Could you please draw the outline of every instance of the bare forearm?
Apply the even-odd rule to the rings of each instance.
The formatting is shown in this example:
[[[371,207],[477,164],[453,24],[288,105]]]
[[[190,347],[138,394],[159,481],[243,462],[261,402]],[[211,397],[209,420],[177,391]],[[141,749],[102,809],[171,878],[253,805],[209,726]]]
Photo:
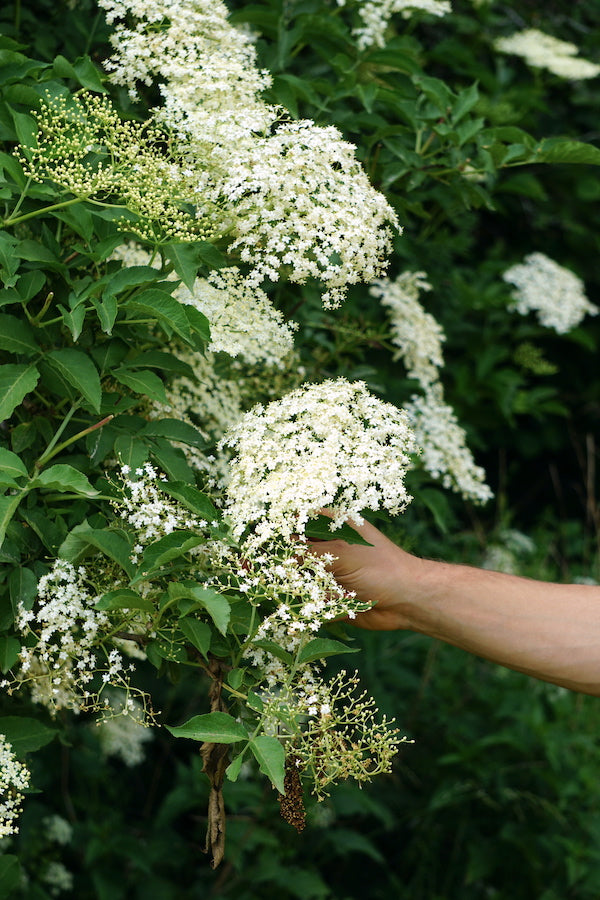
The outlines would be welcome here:
[[[550,584],[484,570],[435,562],[419,561],[412,574],[412,584],[407,584],[405,567],[400,577],[399,603],[407,627],[447,642],[511,668],[574,690],[600,696],[600,587]]]

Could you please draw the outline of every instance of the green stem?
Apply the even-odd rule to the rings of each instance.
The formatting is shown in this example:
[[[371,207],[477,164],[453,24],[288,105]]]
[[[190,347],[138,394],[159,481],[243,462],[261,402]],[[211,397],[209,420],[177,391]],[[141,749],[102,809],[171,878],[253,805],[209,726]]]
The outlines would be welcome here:
[[[47,456],[49,459],[51,452],[60,438],[69,422],[77,410],[79,405],[74,404],[66,415],[43,453],[35,464],[35,468],[41,468]]]
[[[2,226],[5,227],[17,224],[58,209],[65,208],[84,201],[88,199],[87,197],[77,197],[44,207],[41,209],[15,217],[14,214],[10,217],[2,221]]]
[[[51,443],[43,455],[38,460],[35,464],[36,468],[40,468],[48,462],[48,461],[74,442],[100,428],[112,420],[115,416],[111,415],[106,417],[99,422],[79,432],[57,446],[54,445],[64,430],[67,423],[77,408],[74,406],[61,425]]]
[[[20,32],[21,16],[21,0],[15,0],[15,7],[14,24],[16,37],[18,38]]]
[[[21,193],[16,205],[11,214],[11,219],[16,215],[27,195],[28,190],[31,185],[33,178],[29,177]]]

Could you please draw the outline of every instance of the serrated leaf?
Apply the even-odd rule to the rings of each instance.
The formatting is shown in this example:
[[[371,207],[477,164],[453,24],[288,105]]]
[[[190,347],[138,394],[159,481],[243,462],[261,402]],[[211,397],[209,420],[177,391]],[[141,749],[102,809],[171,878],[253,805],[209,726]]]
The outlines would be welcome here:
[[[55,371],[88,401],[96,412],[100,413],[101,395],[101,387],[99,373],[89,356],[78,350],[67,348],[50,351],[46,357],[46,361]]]
[[[206,316],[192,305],[184,305],[183,308],[190,327],[193,333],[197,334],[201,339],[204,345],[210,341],[210,326],[209,321]]]
[[[253,690],[249,690],[247,696],[247,703],[248,707],[258,712],[264,712],[264,703],[261,697]]]
[[[181,726],[165,726],[169,732],[175,736],[204,742],[219,743],[234,743],[247,739],[248,735],[244,727],[231,716],[222,712],[213,712],[193,717]]]
[[[90,298],[98,317],[102,331],[111,335],[118,311],[118,304],[116,298],[112,296],[104,296],[100,299],[95,297]]]
[[[27,394],[34,390],[40,378],[40,373],[34,365],[10,365],[0,365],[0,423],[8,419]]]
[[[62,315],[64,324],[69,328],[74,342],[78,340],[82,330],[86,314],[86,307],[82,304],[71,310],[66,309],[63,305],[58,304],[58,308]]]
[[[226,776],[230,781],[235,782],[239,776],[245,755],[245,747],[244,750],[235,757],[226,769]]]
[[[565,140],[558,138],[550,138],[542,141],[536,149],[531,159],[532,162],[580,164],[600,165],[600,148],[584,142]]]
[[[0,733],[5,735],[12,746],[16,756],[21,757],[27,753],[36,751],[50,742],[57,733],[57,729],[49,727],[33,718],[17,716],[0,717]]]
[[[140,312],[154,319],[160,324],[166,325],[169,331],[173,331],[189,343],[191,339],[190,327],[182,305],[169,294],[164,291],[155,288],[145,290],[134,296],[122,306],[133,312]]]
[[[194,582],[171,582],[168,587],[169,596],[175,599],[181,599],[188,598],[193,600],[209,614],[220,633],[226,635],[231,613],[231,607],[227,598],[213,590],[199,585]]]
[[[260,735],[250,741],[249,745],[252,752],[259,764],[260,771],[268,777],[275,788],[283,795],[285,794],[284,778],[285,768],[285,752],[283,746],[277,738],[266,735]]]
[[[147,370],[130,369],[125,367],[121,367],[113,371],[112,375],[118,382],[128,387],[135,392],[146,396],[161,403],[166,404],[167,400],[164,384],[160,378],[154,372]]]
[[[61,492],[71,492],[89,497],[97,496],[99,492],[93,487],[85,475],[73,467],[67,464],[56,464],[44,470],[30,482],[29,487],[52,489]]]
[[[157,487],[165,493],[172,497],[181,501],[188,509],[201,517],[209,521],[218,520],[220,515],[210,498],[194,486],[181,482],[161,482],[157,483]]]
[[[189,364],[179,359],[172,354],[161,351],[147,351],[138,354],[132,362],[141,367],[148,368],[157,368],[163,371],[173,372],[194,378],[194,371]]]
[[[373,546],[360,535],[354,528],[347,524],[343,524],[340,528],[336,528],[333,532],[331,529],[331,518],[320,514],[315,519],[311,519],[307,524],[305,528],[305,535],[308,537],[327,541],[334,540],[342,540],[349,544],[353,544],[367,546]]]
[[[146,547],[139,565],[141,576],[136,576],[136,580],[140,580],[145,575],[159,568],[163,565],[185,554],[190,550],[204,542],[203,538],[189,531],[176,531],[163,537]]]
[[[114,441],[114,452],[123,465],[129,465],[133,471],[141,466],[148,458],[150,450],[146,442],[127,434],[121,435]]]
[[[151,613],[155,613],[155,606],[150,600],[127,588],[121,588],[102,595],[95,605],[95,609],[101,611],[124,609],[131,609],[140,610]]]
[[[105,276],[102,280],[104,286],[102,296],[113,298],[120,293],[131,288],[160,280],[161,276],[160,271],[150,266],[130,266],[123,267]]]
[[[6,530],[24,494],[18,494],[16,495],[0,496],[0,547],[2,544],[6,534]]]
[[[37,595],[37,589],[38,579],[34,572],[24,566],[19,566],[11,572],[9,579],[9,594],[15,616],[20,604],[26,609],[31,609]]]
[[[252,641],[252,647],[264,650],[279,659],[287,665],[291,667],[293,663],[293,657],[291,653],[283,648],[278,644],[269,640]]]
[[[207,445],[207,441],[197,429],[191,425],[183,421],[174,419],[161,419],[159,420],[153,420],[146,425],[141,433],[142,435],[152,437],[162,437],[170,441],[181,442],[201,449]]]
[[[192,292],[197,272],[202,264],[202,260],[199,255],[195,244],[177,242],[164,245],[164,250],[166,257],[173,265],[176,272],[190,291]]]
[[[210,628],[206,623],[190,617],[191,618],[183,618],[179,620],[179,626],[186,637],[195,648],[206,658],[208,658],[208,652],[210,645],[212,633]]]
[[[95,551],[99,551],[114,561],[131,577],[136,570],[130,558],[131,546],[128,540],[121,534],[105,529],[92,529],[86,519],[72,529],[59,548],[58,557],[74,562]]]
[[[20,643],[15,637],[8,635],[0,635],[0,669],[4,674],[14,665],[18,658],[21,647]]]
[[[29,356],[33,354],[38,353],[40,349],[35,339],[31,326],[23,319],[19,319],[13,316],[5,314],[0,314],[0,349],[13,353]]]
[[[28,472],[26,467],[18,455],[4,448],[0,448],[0,470],[5,473],[13,477],[28,477]]]
[[[298,664],[303,664],[334,655],[345,653],[354,653],[359,652],[359,648],[353,648],[341,642],[335,640],[322,638],[315,638],[307,643],[300,652],[297,659]]]

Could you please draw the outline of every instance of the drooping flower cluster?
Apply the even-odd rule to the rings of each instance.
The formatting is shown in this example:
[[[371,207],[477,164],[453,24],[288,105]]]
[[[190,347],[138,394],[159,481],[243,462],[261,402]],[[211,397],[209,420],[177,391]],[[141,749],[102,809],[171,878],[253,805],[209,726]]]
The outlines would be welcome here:
[[[109,709],[105,710],[102,719],[96,723],[97,733],[103,755],[120,758],[129,767],[137,765],[144,759],[144,745],[153,738],[153,733],[146,723],[144,709],[141,703],[128,695],[118,696],[114,691],[109,696]]]
[[[361,523],[361,510],[384,508],[393,514],[402,511],[411,499],[404,486],[404,477],[411,463],[410,454],[416,450],[406,413],[372,396],[362,382],[352,384],[342,378],[320,384],[305,385],[265,407],[259,404],[242,418],[227,434],[222,443],[235,451],[226,488],[228,510],[235,535],[241,535],[248,526],[254,526],[257,543],[278,535],[286,537],[303,532],[308,519],[325,506],[333,510],[332,530],[350,517]]]
[[[513,295],[513,303],[511,308],[524,315],[531,311],[536,313],[541,324],[561,334],[568,332],[578,325],[586,314],[596,315],[600,309],[587,299],[583,282],[571,271],[563,267],[542,253],[534,252],[525,257],[523,263],[514,265],[502,274],[503,279],[517,288]]]
[[[446,339],[443,329],[431,314],[426,312],[418,300],[419,292],[432,290],[424,272],[404,272],[393,281],[386,279],[377,281],[370,289],[370,294],[380,299],[381,304],[389,309],[391,325],[392,341],[398,348],[393,359],[402,359],[409,377],[417,379],[423,388],[438,380],[439,370],[443,365],[442,342]]]
[[[415,12],[419,11],[438,16],[442,16],[451,12],[451,4],[445,0],[360,0],[358,11],[362,24],[353,31],[360,49],[365,49],[373,45],[381,47],[385,46],[385,34],[393,15],[400,13],[404,18],[408,18]],[[336,0],[339,6],[351,5],[352,0]]]
[[[100,685],[128,683],[130,666],[125,663],[122,655],[117,649],[103,646],[109,627],[108,615],[94,608],[100,596],[89,590],[87,573],[83,565],[76,569],[71,563],[57,559],[49,573],[38,581],[38,602],[32,610],[19,605],[16,626],[23,636],[35,636],[37,643],[33,646],[23,645],[19,655],[19,667],[16,677],[17,683],[29,685],[33,702],[43,704],[54,715],[63,708],[76,712],[97,705],[98,690],[90,685],[97,677]]]
[[[30,159],[21,159],[27,174],[38,182],[48,178],[82,200],[88,198],[121,206],[138,214],[138,222],[124,216],[128,229],[146,239],[196,240],[213,238],[219,229],[212,224],[213,210],[207,211],[204,197],[194,216],[184,209],[183,204],[194,200],[192,172],[183,166],[180,158],[165,148],[166,137],[151,122],[139,123],[123,120],[107,97],[84,93],[74,97],[57,96],[44,100],[36,117],[39,130],[37,148],[30,151]]]
[[[270,366],[283,367],[283,360],[293,351],[293,323],[286,323],[281,313],[273,307],[266,293],[254,284],[235,267],[230,267],[211,272],[207,279],[197,279],[191,292],[182,284],[173,295],[182,302],[193,305],[209,319],[211,336],[208,349],[214,353],[223,352],[232,357],[239,357],[249,365],[260,363]]]
[[[509,36],[497,39],[494,45],[498,51],[508,54],[512,54],[522,57],[527,64],[535,68],[544,68],[560,77],[570,80],[579,80],[593,78],[600,74],[600,65],[591,62],[577,56],[579,49],[576,45],[556,38],[536,29],[526,29]]]
[[[426,388],[424,395],[414,395],[405,409],[414,432],[417,445],[422,449],[421,463],[426,471],[435,479],[440,479],[444,487],[459,493],[466,499],[470,499],[478,503],[485,503],[493,496],[490,488],[485,482],[486,473],[482,467],[476,465],[471,452],[465,443],[465,432],[458,423],[454,410],[443,400],[443,390],[441,384],[437,383]]]
[[[23,799],[23,791],[27,789],[30,783],[30,773],[26,765],[18,761],[14,753],[12,746],[7,740],[5,735],[0,734],[0,839],[19,832],[16,821],[21,811],[21,803]]]

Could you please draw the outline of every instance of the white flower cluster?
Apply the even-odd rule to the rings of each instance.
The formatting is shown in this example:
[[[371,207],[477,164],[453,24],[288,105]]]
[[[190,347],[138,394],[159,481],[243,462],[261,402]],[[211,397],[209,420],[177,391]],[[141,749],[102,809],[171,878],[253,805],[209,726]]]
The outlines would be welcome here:
[[[341,378],[319,384],[305,385],[266,406],[258,405],[244,416],[226,435],[221,444],[234,450],[226,492],[228,509],[234,532],[239,537],[248,526],[255,525],[254,540],[259,543],[277,535],[286,537],[303,532],[308,519],[325,506],[333,510],[332,530],[350,517],[361,523],[361,510],[384,508],[393,514],[402,511],[411,499],[404,486],[404,478],[416,448],[406,414],[401,410],[372,396],[362,382],[350,383]]]
[[[254,267],[252,276],[257,286],[266,276],[276,281],[282,273],[293,282],[302,283],[312,276],[325,284],[324,304],[333,306],[340,303],[347,285],[381,276],[391,246],[392,230],[398,228],[396,215],[381,193],[375,191],[354,155],[354,149],[334,127],[325,128],[305,121],[277,125],[282,111],[263,102],[258,95],[270,82],[266,75],[255,68],[255,50],[249,38],[228,23],[225,5],[208,0],[100,0],[111,22],[130,13],[139,20],[134,29],[119,25],[114,36],[115,56],[110,64],[113,79],[134,89],[136,81],[151,82],[153,78],[165,79],[161,87],[166,106],[156,115],[179,135],[180,147],[197,182],[189,198],[206,217],[218,214],[217,230],[225,229],[232,240],[228,251]]]
[[[50,841],[58,844],[62,846],[67,845],[71,841],[73,833],[73,827],[66,819],[56,814],[52,814],[43,819],[43,823],[46,838]]]
[[[155,486],[157,481],[167,481],[166,476],[160,475],[150,463],[146,462],[143,466],[136,469],[132,478],[128,477],[132,471],[128,465],[121,465],[121,474],[123,482],[123,490],[118,500],[113,503],[122,516],[136,531],[138,542],[134,547],[132,559],[136,563],[145,545],[173,532],[180,529],[201,529],[207,527],[207,522],[196,518],[187,510]]]
[[[432,290],[426,279],[426,272],[404,272],[393,281],[386,279],[376,281],[369,291],[371,295],[380,299],[381,303],[390,310],[392,341],[398,348],[393,359],[402,359],[410,377],[418,380],[424,389],[438,379],[439,370],[443,365],[442,342],[446,339],[442,328],[433,316],[425,311],[418,298],[420,292]]]
[[[112,692],[108,699],[110,708],[104,711],[103,716],[97,723],[98,735],[102,753],[106,756],[118,757],[129,767],[137,765],[144,759],[144,744],[153,738],[153,733],[151,729],[145,722],[145,712],[142,705],[130,696],[118,697]]]
[[[579,49],[575,44],[563,41],[536,29],[526,29],[509,36],[497,39],[494,45],[500,52],[517,55],[523,58],[527,64],[535,68],[544,68],[560,77],[570,80],[577,80],[593,78],[600,74],[600,65],[591,62],[577,56]]]
[[[211,196],[214,203],[230,203],[236,218],[234,237],[229,250],[254,267],[253,278],[259,281],[266,277],[277,281],[282,270],[291,282],[302,283],[311,277],[325,284],[324,305],[331,307],[339,305],[348,284],[372,280],[382,274],[392,246],[392,228],[398,228],[397,217],[385,197],[373,188],[355,156],[355,147],[343,140],[337,128],[318,126],[307,120],[281,125],[273,135],[259,138],[237,151],[232,147],[230,173],[224,177]]]
[[[65,866],[61,861],[50,861],[46,867],[42,879],[49,889],[50,894],[54,897],[59,895],[59,893],[72,891],[74,882],[74,876]]]
[[[485,482],[485,470],[475,464],[472,454],[465,443],[465,433],[459,424],[452,408],[444,402],[442,385],[437,383],[428,387],[422,396],[414,395],[405,409],[414,432],[416,442],[422,449],[421,462],[426,471],[435,479],[440,479],[444,487],[459,493],[466,499],[470,499],[477,503],[486,503],[493,495],[491,490]]]
[[[109,620],[106,613],[96,610],[95,605],[99,598],[87,588],[87,573],[84,567],[75,568],[71,563],[57,559],[49,573],[38,581],[38,603],[31,611],[19,604],[16,625],[25,637],[32,633],[37,639],[36,646],[23,646],[19,655],[20,668],[16,678],[19,684],[30,684],[32,701],[47,707],[54,716],[60,709],[69,709],[76,712],[95,705],[99,693],[88,688],[95,676],[100,676],[101,684],[122,683],[127,677],[122,655],[115,648],[105,652],[99,648],[109,628]]]
[[[568,332],[579,324],[586,314],[596,315],[600,310],[587,299],[583,283],[574,273],[560,265],[542,253],[534,252],[525,257],[523,263],[512,266],[502,276],[505,281],[516,286],[517,290],[513,294],[513,303],[511,308],[524,315],[531,311],[536,312],[541,324],[561,334]]]
[[[106,64],[113,82],[127,86],[133,99],[137,96],[136,83],[150,85],[157,79],[165,102],[160,115],[165,123],[181,135],[192,137],[195,144],[231,146],[255,133],[265,133],[279,113],[259,99],[259,94],[271,85],[270,74],[256,68],[256,52],[250,36],[227,23],[228,10],[220,0],[99,0],[99,5],[106,10],[108,23],[133,18],[137,20],[131,28],[119,21],[111,38],[116,55]]]
[[[358,45],[360,49],[365,49],[373,45],[381,47],[385,46],[385,33],[393,15],[399,13],[405,18],[410,17],[416,10],[437,16],[446,15],[452,11],[450,2],[446,0],[360,0],[358,13],[363,24],[354,30]],[[338,6],[345,6],[348,0],[337,0]]]
[[[28,788],[30,781],[30,772],[25,765],[17,760],[12,747],[4,735],[0,734],[0,839],[19,832],[16,821],[21,811],[21,803],[23,799],[22,791]]]
[[[191,293],[183,284],[174,292],[174,296],[183,303],[194,306],[209,319],[211,337],[208,349],[214,353],[223,352],[232,357],[239,357],[250,365],[261,362],[268,366],[282,367],[284,358],[292,352],[294,324],[285,322],[283,315],[273,307],[266,293],[244,276],[237,267],[230,267],[211,272],[208,279],[196,279]]]

